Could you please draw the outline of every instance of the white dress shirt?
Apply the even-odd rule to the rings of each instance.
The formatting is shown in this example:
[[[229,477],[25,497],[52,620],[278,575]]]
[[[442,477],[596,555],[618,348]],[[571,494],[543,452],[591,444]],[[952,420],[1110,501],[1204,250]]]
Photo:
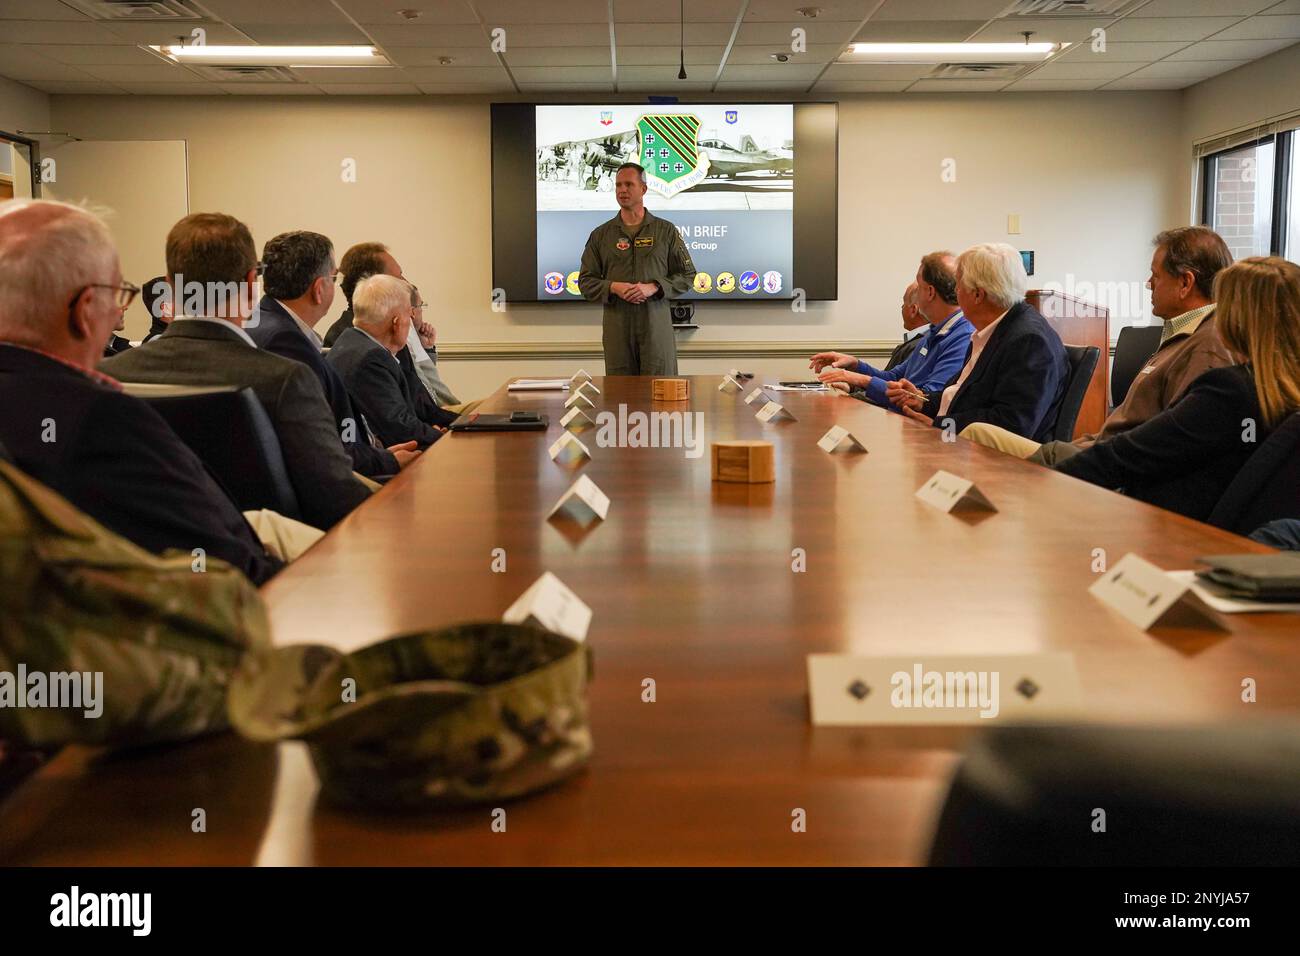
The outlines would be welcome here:
[[[998,324],[1010,310],[1008,309],[1002,313],[999,317],[983,329],[975,331],[971,338],[971,353],[957,380],[945,389],[938,410],[938,417],[945,416],[955,396],[971,373]]]

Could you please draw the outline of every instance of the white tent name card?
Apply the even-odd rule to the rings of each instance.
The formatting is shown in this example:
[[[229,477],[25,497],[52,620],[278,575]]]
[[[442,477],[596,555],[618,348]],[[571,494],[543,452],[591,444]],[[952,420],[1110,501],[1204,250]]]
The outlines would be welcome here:
[[[570,383],[576,386],[581,382],[585,381],[588,382],[592,381],[592,376],[584,369],[579,369],[570,379]]]
[[[552,460],[561,463],[567,463],[591,457],[589,450],[582,442],[568,431],[552,444],[549,449],[549,454]]]
[[[594,385],[594,382],[589,379],[582,382],[577,388],[578,391],[589,390],[590,395],[600,395],[600,389]]]
[[[718,387],[718,391],[730,393],[739,393],[742,389],[742,384],[731,374],[724,376]]]
[[[766,403],[772,401],[771,397],[764,391],[762,387],[757,387],[750,392],[745,399],[745,404],[752,405],[758,402]]]
[[[608,511],[610,500],[589,477],[583,475],[564,493],[548,515],[548,520],[559,515],[566,515],[585,527],[598,520],[604,521]]]
[[[997,508],[991,502],[971,481],[945,471],[939,470],[916,493],[917,498],[945,512],[972,511],[985,511],[996,512]]]
[[[838,450],[849,452],[867,452],[866,447],[858,438],[845,428],[841,426],[833,426],[818,442],[818,447],[828,453],[833,453]]]
[[[774,421],[796,421],[795,417],[785,407],[774,401],[768,401],[756,414],[756,418],[765,423],[770,423]]]
[[[592,610],[552,573],[548,571],[538,578],[504,614],[502,618],[503,623],[532,625],[581,641],[585,640],[592,616]]]
[[[1178,580],[1136,554],[1129,552],[1088,588],[1091,593],[1142,630],[1147,630],[1159,624],[1222,627],[1214,611],[1197,596],[1187,582]]]
[[[580,431],[586,428],[594,425],[593,420],[582,411],[581,408],[573,407],[561,418],[560,422],[563,427],[572,431]]]
[[[1008,721],[1064,719],[1080,712],[1082,696],[1073,654],[1056,652],[1044,654],[917,657],[882,657],[835,654],[809,654],[807,660],[811,722],[816,726],[911,725],[945,725],[984,724],[1000,719]]]
[[[566,408],[579,407],[594,408],[594,403],[586,393],[580,389],[573,392],[564,404]]]

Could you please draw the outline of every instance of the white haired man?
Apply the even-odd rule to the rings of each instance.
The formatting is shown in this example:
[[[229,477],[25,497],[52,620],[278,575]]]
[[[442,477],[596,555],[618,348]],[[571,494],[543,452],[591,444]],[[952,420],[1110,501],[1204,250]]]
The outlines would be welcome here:
[[[341,332],[326,359],[336,368],[372,429],[386,446],[414,440],[422,450],[436,441],[457,416],[438,407],[425,389],[405,374],[397,355],[406,345],[414,314],[410,284],[403,279],[378,273],[361,280],[352,294],[353,327]]]
[[[926,393],[905,378],[888,384],[887,398],[908,416],[922,423],[950,429],[955,435],[974,422],[988,423],[1035,441],[1046,442],[1052,435],[1068,381],[1069,361],[1059,336],[1041,314],[1024,300],[1028,280],[1018,251],[1005,243],[973,245],[957,258],[957,299],[962,312],[975,328],[966,362],[959,373],[942,388]]]

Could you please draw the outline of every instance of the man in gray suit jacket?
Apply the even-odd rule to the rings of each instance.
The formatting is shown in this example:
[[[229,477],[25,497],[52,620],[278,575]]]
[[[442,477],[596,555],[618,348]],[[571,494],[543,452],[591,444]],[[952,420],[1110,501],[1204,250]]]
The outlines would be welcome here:
[[[279,438],[288,474],[301,506],[303,521],[326,530],[369,496],[370,491],[354,474],[320,384],[310,367],[259,349],[241,325],[255,305],[256,252],[248,228],[231,217],[219,214],[192,214],[175,225],[167,239],[167,266],[174,287],[176,316],[163,335],[142,346],[104,361],[100,369],[121,381],[198,386],[234,385],[251,387],[266,410]]]

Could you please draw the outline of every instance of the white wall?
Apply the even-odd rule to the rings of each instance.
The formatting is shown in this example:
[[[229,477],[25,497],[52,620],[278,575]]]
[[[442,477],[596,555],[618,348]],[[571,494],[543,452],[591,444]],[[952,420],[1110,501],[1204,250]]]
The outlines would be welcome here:
[[[1186,220],[1185,196],[1170,165],[1183,143],[1179,92],[1105,93],[848,96],[840,99],[840,299],[833,303],[811,303],[802,315],[776,304],[697,308],[702,329],[681,338],[684,373],[739,367],[789,377],[807,366],[797,357],[822,346],[886,347],[898,338],[897,299],[924,251],[1000,239],[1037,252],[1036,286],[1053,282],[1087,293],[1086,282],[1137,314],[1147,300],[1140,292],[1154,232]],[[128,97],[57,96],[51,101],[54,125],[84,139],[184,139],[188,142],[190,209],[226,211],[248,222],[259,245],[283,229],[306,228],[329,234],[340,251],[362,240],[384,240],[433,303],[447,381],[465,397],[481,396],[509,373],[539,374],[580,364],[599,372],[599,330],[599,309],[585,304],[517,305],[500,314],[491,311],[489,98]],[[341,182],[341,162],[356,159],[357,183]],[[1023,235],[1007,237],[1007,214],[1020,214]],[[941,181],[942,162],[956,160],[956,182]],[[127,331],[139,335],[146,318],[137,308]],[[162,271],[163,237],[157,236],[158,271]]]

